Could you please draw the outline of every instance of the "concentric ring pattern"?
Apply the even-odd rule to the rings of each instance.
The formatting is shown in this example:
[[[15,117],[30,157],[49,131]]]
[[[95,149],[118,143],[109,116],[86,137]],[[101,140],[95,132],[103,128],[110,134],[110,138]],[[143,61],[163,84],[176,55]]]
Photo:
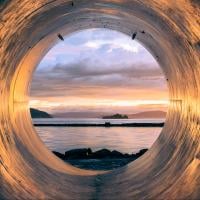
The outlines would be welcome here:
[[[106,199],[124,199],[198,199],[200,195],[200,2],[196,0],[78,0],[71,1],[67,0],[15,0],[7,1],[0,1],[0,199]],[[57,32],[66,35],[84,29],[97,27],[107,28],[123,32],[131,37],[133,33],[137,32],[136,39],[142,43],[152,54],[157,60],[162,68],[168,82],[170,97],[170,104],[165,126],[157,140],[152,147],[142,158],[127,166],[114,171],[102,173],[77,169],[59,160],[46,148],[37,135],[32,125],[28,107],[29,85],[34,70],[38,63],[47,52],[58,41]]]

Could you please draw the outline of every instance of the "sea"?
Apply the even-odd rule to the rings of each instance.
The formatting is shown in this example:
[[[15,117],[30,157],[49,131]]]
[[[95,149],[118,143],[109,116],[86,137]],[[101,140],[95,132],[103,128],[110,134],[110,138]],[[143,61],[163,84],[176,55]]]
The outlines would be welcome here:
[[[61,153],[72,149],[83,148],[90,148],[94,151],[105,148],[112,150],[116,150],[125,153],[135,153],[142,149],[146,148],[150,148],[155,141],[158,137],[163,127],[87,127],[57,126],[53,127],[43,126],[45,127],[39,126],[41,127],[35,127],[36,131],[47,148],[52,151],[57,151]],[[33,123],[54,124],[77,124],[104,124],[105,122],[109,122],[112,124],[135,123],[148,123],[160,123],[165,121],[165,119],[96,119],[92,118],[92,119],[87,118],[83,119],[55,118],[49,119],[33,119]]]

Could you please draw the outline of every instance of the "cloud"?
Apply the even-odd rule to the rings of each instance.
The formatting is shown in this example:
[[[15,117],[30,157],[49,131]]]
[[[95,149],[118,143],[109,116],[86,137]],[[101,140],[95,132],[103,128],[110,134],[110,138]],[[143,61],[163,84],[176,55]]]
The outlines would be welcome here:
[[[106,52],[108,53],[112,53],[114,50],[119,49],[122,51],[123,50],[128,52],[137,53],[139,50],[138,45],[135,45],[131,43],[127,43],[121,39],[113,40],[108,41],[104,40],[94,40],[86,42],[84,45],[86,47],[94,49],[99,49],[104,47],[105,45],[107,48]]]
[[[121,62],[121,60],[126,61],[126,63],[131,63],[145,60],[145,63],[152,62],[152,57],[145,48],[144,48],[138,43],[127,36],[118,32],[98,29],[92,29],[94,30],[89,30],[76,33],[66,38],[64,42],[60,42],[51,49],[47,54],[40,64],[39,68],[49,67],[50,66],[60,64],[67,64],[75,61],[80,61],[84,59],[91,58],[94,60],[99,60],[103,58],[105,64],[110,64],[118,62]],[[116,57],[118,58],[116,61]]]
[[[122,64],[114,66],[104,66],[103,63],[99,62],[94,65],[90,60],[84,60],[78,63],[73,63],[65,65],[57,65],[51,68],[44,70],[38,71],[33,78],[31,93],[32,96],[39,97],[44,96],[48,97],[55,96],[64,96],[66,92],[75,95],[83,95],[83,88],[88,90],[84,93],[90,93],[88,92],[93,91],[99,92],[99,90],[104,89],[117,88],[118,90],[127,89],[129,86],[129,90],[143,90],[154,89],[159,91],[163,89],[165,85],[165,81],[160,69],[155,67],[148,67],[148,68],[144,65],[136,64],[132,66],[126,66]]]
[[[160,68],[149,52],[138,43],[123,35],[117,32],[105,31],[94,29],[72,35],[68,38],[65,38],[65,41],[56,45],[44,58],[40,64],[33,77],[31,88],[31,95],[32,103],[43,106],[47,103],[47,105],[59,109],[69,104],[73,107],[73,104],[91,105],[98,105],[102,102],[113,103],[119,101],[134,101],[147,99],[148,100],[156,100],[167,99],[167,89],[165,79]]]

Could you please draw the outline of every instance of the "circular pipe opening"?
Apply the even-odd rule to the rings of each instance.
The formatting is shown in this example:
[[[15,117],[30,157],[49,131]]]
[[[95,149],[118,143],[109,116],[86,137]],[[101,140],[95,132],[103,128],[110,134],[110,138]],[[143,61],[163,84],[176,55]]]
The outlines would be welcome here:
[[[72,6],[71,1],[53,1],[47,3],[43,0],[36,3],[26,1],[12,2],[5,7],[1,13],[2,19],[0,27],[1,46],[0,53],[0,85],[1,93],[0,97],[1,105],[0,111],[1,117],[0,147],[1,153],[0,161],[1,165],[1,198],[19,198],[19,192],[22,198],[66,198],[66,193],[68,199],[84,199],[101,198],[117,199],[140,198],[146,199],[165,198],[196,199],[199,195],[199,129],[199,98],[200,82],[199,78],[200,72],[199,67],[199,40],[198,17],[199,5],[194,1],[183,1],[183,8],[175,3],[162,1],[158,2],[151,1],[143,3],[136,1],[129,2],[111,1],[85,1],[81,2],[75,1]],[[55,35],[58,31],[64,34],[91,27],[106,27],[131,35],[135,32],[145,30],[146,35],[138,35],[138,39],[151,51],[160,64],[169,81],[170,103],[166,124],[160,136],[151,149],[139,160],[127,167],[104,175],[97,175],[90,171],[78,170],[70,166],[65,165],[53,156],[49,152],[42,144],[33,130],[29,114],[27,93],[33,70],[45,53],[55,42]]]
[[[42,140],[52,152],[63,160],[81,168],[94,169],[113,169],[135,160],[140,155],[152,146],[162,129],[162,125],[165,120],[165,113],[167,109],[168,96],[167,91],[167,83],[160,67],[152,56],[142,45],[137,42],[137,37],[134,39],[121,33],[107,29],[87,29],[65,36],[57,33],[58,43],[43,57],[34,74],[31,87],[30,105],[33,118],[33,123]],[[80,155],[80,148],[88,149],[93,151],[86,156]],[[102,150],[102,158],[95,160],[97,155],[96,150]],[[77,154],[67,157],[68,151],[76,149]],[[117,112],[129,119],[118,117],[111,119]],[[111,124],[109,129],[103,126],[106,122]],[[109,150],[107,154],[103,156],[103,148]],[[133,125],[135,122],[142,127]],[[141,31],[140,34],[145,34],[145,31]],[[103,116],[112,116],[106,119]],[[115,151],[110,154],[109,151]],[[117,125],[124,124],[117,127]]]

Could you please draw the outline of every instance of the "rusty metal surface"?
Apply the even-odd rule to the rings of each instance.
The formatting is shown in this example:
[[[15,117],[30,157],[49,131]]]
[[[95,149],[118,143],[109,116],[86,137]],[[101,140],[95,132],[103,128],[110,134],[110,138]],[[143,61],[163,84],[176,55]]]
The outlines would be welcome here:
[[[76,0],[72,2],[67,0],[11,0],[2,6],[0,5],[0,117],[0,199],[110,199],[171,199],[198,199],[200,195],[200,54],[200,8],[199,1],[191,0],[143,0]],[[166,122],[161,134],[150,150],[141,158],[133,163],[118,170],[102,173],[77,169],[61,161],[48,151],[37,135],[31,123],[28,107],[29,84],[34,70],[38,63],[45,54],[58,40],[57,33],[64,35],[83,29],[100,27],[118,30],[131,36],[137,31],[137,38],[152,54],[158,61],[164,72],[168,81],[170,97],[170,104]]]

